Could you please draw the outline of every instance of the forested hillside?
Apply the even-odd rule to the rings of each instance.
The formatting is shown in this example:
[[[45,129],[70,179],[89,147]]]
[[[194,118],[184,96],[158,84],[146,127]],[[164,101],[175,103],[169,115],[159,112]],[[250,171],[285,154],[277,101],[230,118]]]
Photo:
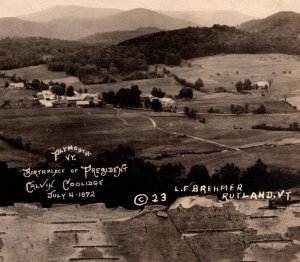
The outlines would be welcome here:
[[[300,14],[294,12],[290,12],[284,11],[272,15],[266,18],[262,19],[252,20],[241,24],[239,28],[242,30],[250,32],[256,32],[263,33],[268,35],[272,35],[275,37],[281,37],[279,38],[288,37],[292,37],[297,38],[300,33]]]
[[[83,38],[79,39],[79,41],[87,43],[100,43],[112,45],[117,44],[126,40],[149,34],[158,32],[163,30],[156,27],[140,27],[142,28],[138,28],[135,30],[115,31],[100,33],[93,34]]]
[[[187,59],[224,53],[225,54],[234,54],[244,53],[248,54],[277,52],[284,53],[299,53],[299,47],[295,42],[292,46],[290,43],[284,41],[285,39],[278,38],[271,35],[259,33],[252,33],[239,30],[233,27],[215,25],[211,28],[203,27],[191,27],[179,30],[159,32],[148,36],[143,36],[120,43],[119,46],[136,47],[141,49],[145,55],[148,62],[151,63],[156,63],[179,64],[182,58]]]
[[[29,38],[6,38],[0,40],[0,70],[4,70],[42,64],[47,64],[49,70],[54,71],[64,71],[69,75],[78,76],[83,81],[90,82],[86,79],[90,76],[106,77],[109,75],[114,75],[131,72],[138,70],[144,70],[148,67],[145,57],[137,48],[124,46],[120,47],[114,46],[104,48],[102,44],[89,44],[72,41],[66,41],[54,39],[40,38],[31,37]]]
[[[123,42],[116,46],[105,47],[100,44],[89,44],[72,41],[64,41],[55,39],[39,38],[7,38],[0,40],[0,69],[9,69],[40,64],[47,63],[49,70],[56,71],[64,71],[69,75],[77,76],[83,81],[89,76],[105,77],[118,76],[124,77],[130,73],[145,70],[149,64],[160,63],[164,63],[170,65],[179,65],[182,59],[188,59],[219,54],[239,54],[272,53],[274,52],[292,54],[299,54],[299,47],[296,40],[291,43],[292,39],[287,39],[273,36],[266,33],[256,33],[241,31],[233,27],[215,25],[210,28],[191,27],[183,29],[171,31],[164,31],[136,38]],[[133,79],[140,78],[142,74],[136,74],[130,77]]]

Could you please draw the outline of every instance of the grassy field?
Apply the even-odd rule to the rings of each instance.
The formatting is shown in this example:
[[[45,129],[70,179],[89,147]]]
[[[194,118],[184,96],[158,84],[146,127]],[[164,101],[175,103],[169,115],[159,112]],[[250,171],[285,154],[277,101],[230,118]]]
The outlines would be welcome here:
[[[242,81],[248,77],[254,83],[260,80],[266,81],[273,80],[271,91],[266,93],[267,97],[278,99],[282,99],[283,95],[294,96],[300,93],[299,69],[300,65],[300,58],[297,56],[278,54],[260,54],[254,55],[240,54],[238,55],[219,55],[201,58],[196,58],[185,62],[179,67],[167,67],[171,72],[189,81],[193,82],[199,77],[203,79],[205,86],[203,90],[207,92],[213,93],[215,87],[224,86],[230,91],[235,91],[234,85],[238,81]],[[17,69],[0,71],[10,75],[14,74],[28,80],[36,78],[44,81],[51,80],[65,82],[70,85],[72,84],[77,88],[87,88],[99,92],[110,90],[115,90],[131,84],[138,84],[143,92],[150,93],[152,87],[159,87],[165,90],[167,94],[173,95],[178,93],[180,86],[171,78],[126,81],[121,83],[92,85],[87,86],[79,82],[76,77],[69,77],[63,72],[54,72],[48,71],[46,65],[33,66]],[[205,93],[195,91],[195,96],[200,99]]]
[[[151,93],[153,87],[161,88],[166,94],[166,95],[170,95],[174,96],[178,94],[182,86],[176,82],[173,78],[174,77],[169,77],[167,78],[146,79],[144,80],[135,80],[119,82],[114,83],[110,84],[100,84],[90,85],[86,86],[81,83],[77,82],[78,83],[73,83],[73,86],[78,89],[81,88],[87,88],[89,92],[98,92],[100,93],[110,91],[117,91],[121,88],[127,88],[131,86],[132,85],[138,85],[140,90],[144,93],[149,94]]]
[[[95,154],[111,148],[116,147],[120,144],[127,144],[134,148],[138,154],[150,158],[158,156],[164,153],[170,153],[170,154],[187,151],[193,151],[202,152],[222,149],[218,146],[210,145],[204,142],[199,143],[195,145],[194,141],[187,137],[171,134],[167,132],[162,132],[154,128],[150,120],[138,111],[134,111],[122,114],[119,118],[116,109],[55,109],[51,110],[40,108],[36,109],[6,109],[0,110],[1,123],[0,124],[0,133],[6,137],[13,137],[22,136],[25,140],[30,142],[33,149],[37,149],[44,150],[50,147],[56,148],[62,146],[71,144],[84,147],[89,149]],[[174,150],[174,144],[178,143],[181,145]],[[201,145],[199,150],[199,144]]]
[[[33,95],[37,93],[36,92],[32,90],[12,90],[1,88],[0,89],[0,105],[3,105],[4,101],[5,101],[9,100],[11,104],[12,107],[32,107],[33,99],[34,99]],[[17,102],[21,99],[23,100],[22,104],[21,102]]]
[[[53,72],[48,70],[46,65],[40,65],[36,66],[33,66],[15,69],[9,70],[1,70],[0,72],[5,74],[11,76],[14,74],[22,78],[30,81],[33,79],[37,79],[45,81],[46,80],[55,80],[60,81],[58,80],[64,79],[68,77],[64,72]]]
[[[254,130],[250,128],[254,125],[264,123],[273,126],[280,125],[286,127],[300,118],[298,113],[278,115],[251,115],[245,116],[223,115],[206,115],[207,124],[190,119],[179,113],[157,113],[149,111],[129,110],[124,110],[112,108],[84,109],[69,108],[63,109],[45,109],[41,108],[31,109],[6,109],[0,110],[1,121],[0,126],[0,131],[3,136],[16,138],[21,135],[24,140],[31,143],[31,148],[42,151],[51,147],[55,148],[71,144],[87,148],[95,154],[122,144],[127,144],[134,148],[138,155],[158,165],[169,162],[174,163],[181,162],[187,169],[194,164],[205,163],[211,171],[222,166],[227,162],[232,162],[245,169],[260,158],[270,165],[288,168],[295,170],[300,169],[300,164],[297,160],[300,150],[297,145],[300,141],[300,133],[289,131],[276,131]],[[11,147],[3,147],[2,152],[3,156],[11,151]],[[25,163],[21,160],[19,166]]]
[[[300,58],[297,56],[278,54],[260,54],[256,55],[220,55],[189,60],[182,67],[169,67],[168,69],[173,73],[192,82],[194,82],[199,77],[203,79],[205,86],[204,91],[213,92],[215,87],[221,86],[226,87],[229,91],[233,91],[235,83],[239,81],[243,81],[248,78],[254,83],[261,80],[264,81],[273,80],[271,91],[266,94],[276,99],[278,98],[282,98],[284,94],[288,96],[292,96],[293,92],[299,92],[300,88],[299,75]]]

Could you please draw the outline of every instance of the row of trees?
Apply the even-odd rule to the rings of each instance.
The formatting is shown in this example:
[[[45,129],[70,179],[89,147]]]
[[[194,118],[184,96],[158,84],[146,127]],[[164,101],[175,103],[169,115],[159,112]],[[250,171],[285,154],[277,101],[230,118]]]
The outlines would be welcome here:
[[[289,127],[274,126],[270,126],[266,124],[265,123],[252,126],[252,129],[257,129],[273,131],[295,131],[299,132],[300,131],[299,124],[296,122],[294,122],[289,124]]]
[[[97,164],[103,166],[111,166],[118,165],[122,163],[128,163],[129,169],[129,174],[123,177],[122,181],[122,185],[125,190],[129,183],[138,184],[138,188],[133,189],[143,192],[142,187],[152,190],[159,188],[166,190],[171,188],[172,192],[175,184],[180,184],[195,183],[201,185],[216,185],[243,184],[243,189],[246,192],[252,192],[283,189],[293,187],[300,185],[300,177],[290,172],[279,169],[270,169],[265,163],[259,159],[252,165],[242,171],[239,167],[232,163],[228,163],[216,170],[211,175],[205,165],[201,164],[193,165],[187,173],[183,164],[164,164],[158,167],[135,156],[135,152],[131,147],[121,145],[117,148],[110,151],[107,150],[102,153],[98,154],[96,158],[91,160],[93,164]],[[147,180],[150,184],[146,184]],[[118,191],[118,194],[122,193]]]
[[[184,109],[184,114],[189,117],[193,119],[197,119],[200,122],[205,124],[206,122],[206,118],[197,114],[198,113],[196,109],[185,106]]]
[[[242,92],[246,90],[250,90],[254,88],[252,85],[252,83],[250,79],[245,79],[244,82],[242,82],[240,81],[235,84],[236,90],[238,92]]]
[[[161,111],[162,109],[162,104],[159,99],[154,99],[150,100],[150,98],[145,98],[143,102],[144,102],[143,105],[146,109],[151,109],[155,111]]]
[[[267,165],[262,161],[258,159],[255,164],[247,168],[243,173],[240,168],[233,164],[227,164],[223,166],[220,170],[216,170],[211,176],[205,166],[206,165],[198,165],[192,166],[187,176],[187,179],[194,182],[198,184],[210,185],[227,184],[243,184],[243,189],[247,192],[254,192],[261,191],[276,190],[288,188],[297,186],[300,182],[300,178],[296,175],[290,172],[279,169],[269,169]]]
[[[65,83],[54,82],[50,81],[49,84],[44,83],[44,82],[37,79],[33,79],[31,83],[27,85],[36,91],[49,90],[50,86],[51,88],[51,90],[55,95],[60,96],[67,95],[65,96],[70,96],[70,97],[75,95],[75,90],[73,86],[69,86],[67,87]],[[83,93],[82,89],[81,88],[77,91],[80,93]],[[87,89],[85,87],[84,92],[87,93]]]
[[[244,106],[241,105],[237,105],[231,104],[230,109],[231,113],[234,114],[238,114],[249,113],[249,105],[247,102]],[[261,105],[255,109],[253,111],[254,114],[266,114],[267,112],[266,108],[263,104]]]
[[[177,76],[178,75],[173,75],[174,79],[180,84],[186,87],[190,87],[191,88],[199,91],[203,86],[204,88],[204,83],[202,79],[200,78],[199,78],[194,82],[196,83],[193,83],[189,82],[184,79]]]
[[[151,90],[151,95],[155,97],[161,98],[165,97],[165,92],[164,92],[159,88],[153,87],[152,92]]]
[[[247,102],[244,106],[240,105],[236,105],[232,104],[231,103],[230,110],[232,114],[237,114],[248,113],[249,111],[249,105]]]
[[[250,79],[245,79],[244,82],[240,81],[238,81],[235,85],[236,91],[241,93],[245,91],[254,89],[258,89],[258,85],[256,84],[253,85]],[[267,85],[263,88],[267,89],[272,85],[273,81],[274,80],[270,79],[268,81],[268,85]]]
[[[138,86],[137,85],[133,85],[129,88],[122,88],[115,93],[114,91],[104,92],[102,93],[103,99],[106,103],[111,104],[118,105],[124,107],[141,107],[142,105],[140,95],[141,95],[141,91],[140,91]]]
[[[120,146],[112,151],[106,151],[98,155],[95,163],[102,166],[112,166],[123,163],[128,163],[129,168],[126,176],[122,176],[120,180],[112,180],[111,187],[114,193],[118,187],[119,200],[125,197],[123,193],[129,196],[133,195],[137,192],[167,192],[171,199],[170,204],[179,196],[174,193],[174,185],[185,185],[194,183],[200,185],[216,185],[243,184],[243,192],[271,191],[293,187],[300,185],[300,177],[290,172],[279,169],[271,169],[265,163],[259,159],[252,165],[242,171],[239,167],[232,163],[224,164],[220,169],[216,169],[211,175],[205,165],[201,164],[194,165],[187,171],[182,164],[163,164],[158,167],[135,156],[134,150],[126,146]]]
[[[189,192],[174,192],[174,186],[189,185],[197,184],[200,185],[221,185],[238,184],[242,183],[244,192],[271,191],[299,186],[300,184],[300,177],[290,172],[279,169],[271,169],[264,163],[260,160],[243,171],[237,166],[233,164],[226,164],[219,169],[210,174],[206,166],[201,164],[194,165],[186,172],[185,168],[180,164],[165,164],[157,166],[138,157],[136,157],[135,152],[132,148],[125,146],[120,146],[115,149],[103,151],[94,157],[84,158],[79,155],[74,162],[66,161],[62,153],[59,162],[55,164],[65,168],[65,172],[56,177],[56,185],[61,185],[63,181],[70,178],[71,172],[71,168],[78,168],[76,179],[79,183],[87,181],[80,166],[109,167],[127,165],[126,173],[118,176],[108,175],[103,177],[104,181],[103,186],[88,188],[95,191],[95,198],[89,199],[79,198],[70,198],[66,200],[60,199],[51,199],[47,198],[46,193],[41,190],[37,190],[31,194],[27,193],[24,185],[29,181],[16,169],[9,169],[5,162],[0,163],[0,180],[1,184],[0,193],[0,205],[11,205],[17,202],[42,202],[43,206],[51,206],[55,201],[69,203],[79,203],[83,204],[93,202],[103,202],[109,207],[123,206],[127,208],[140,208],[135,205],[134,200],[136,196],[142,193],[150,196],[164,192],[165,196],[164,200],[159,199],[155,204],[160,204],[171,205],[180,194],[185,195],[193,194]],[[43,169],[51,168],[51,150],[47,153],[47,162],[37,163],[36,168]],[[74,193],[83,191],[85,187],[73,188]],[[42,182],[45,176],[35,178],[36,183]]]

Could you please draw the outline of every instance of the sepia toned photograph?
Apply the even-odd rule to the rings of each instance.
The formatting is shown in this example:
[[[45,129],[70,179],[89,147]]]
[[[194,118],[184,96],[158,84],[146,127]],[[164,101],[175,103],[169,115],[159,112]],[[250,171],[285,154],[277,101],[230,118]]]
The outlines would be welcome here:
[[[176,262],[300,262],[300,2],[295,0],[32,0],[0,0],[0,262],[56,262],[79,261]]]

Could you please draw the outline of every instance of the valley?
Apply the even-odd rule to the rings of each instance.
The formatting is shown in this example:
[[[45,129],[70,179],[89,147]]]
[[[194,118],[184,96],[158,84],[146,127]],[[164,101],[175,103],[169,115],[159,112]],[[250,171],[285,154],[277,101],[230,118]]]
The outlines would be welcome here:
[[[183,66],[166,67],[173,73],[193,83],[200,75],[204,82],[204,87],[199,91],[194,91],[194,99],[176,99],[176,113],[166,112],[155,112],[147,110],[121,109],[111,107],[83,109],[71,108],[56,108],[52,109],[34,108],[30,105],[34,92],[30,90],[19,91],[11,90],[3,91],[2,101],[10,99],[14,108],[0,110],[1,118],[0,130],[3,136],[12,137],[22,136],[24,140],[29,141],[34,149],[41,152],[47,148],[64,146],[66,136],[69,144],[76,143],[81,136],[86,138],[79,144],[90,149],[95,153],[122,144],[130,145],[141,156],[156,164],[181,162],[187,168],[198,163],[205,163],[211,171],[218,167],[225,162],[232,162],[237,164],[241,167],[247,167],[253,163],[259,158],[273,166],[295,170],[299,169],[298,161],[288,161],[297,158],[298,153],[297,144],[300,137],[297,132],[285,131],[270,131],[251,129],[256,125],[265,123],[271,126],[287,126],[291,123],[299,121],[299,113],[290,105],[284,102],[284,97],[292,98],[299,85],[296,72],[300,64],[298,57],[278,54],[267,54],[263,55],[235,55],[219,56],[195,59],[186,62]],[[43,66],[4,71],[5,74],[13,74],[30,79],[39,78],[43,81],[58,81],[74,86],[76,90],[87,88],[89,92],[102,94],[103,92],[114,91],[133,85],[137,85],[143,94],[150,94],[153,87],[161,88],[166,94],[174,99],[182,87],[172,76],[154,79],[135,80],[108,84],[84,85],[75,78],[71,78],[61,73],[50,72]],[[245,94],[240,94],[235,91],[235,83],[248,77],[253,82],[272,78],[272,85],[270,90],[262,92],[257,90],[251,90]],[[205,124],[193,119],[186,118],[183,111],[186,106],[196,109],[199,114],[207,119]],[[249,104],[249,114],[232,114],[230,110],[230,104],[241,105]],[[262,115],[250,113],[261,104],[265,105],[267,113]],[[226,88],[227,92],[216,93],[215,89],[220,86]],[[22,105],[17,105],[17,100],[23,96],[24,101]],[[209,112],[209,108],[214,108],[217,112]],[[35,125],[35,132],[31,131],[31,125]],[[166,156],[158,160],[162,154]],[[283,74],[284,70],[291,73]],[[174,143],[180,145],[174,148]]]

